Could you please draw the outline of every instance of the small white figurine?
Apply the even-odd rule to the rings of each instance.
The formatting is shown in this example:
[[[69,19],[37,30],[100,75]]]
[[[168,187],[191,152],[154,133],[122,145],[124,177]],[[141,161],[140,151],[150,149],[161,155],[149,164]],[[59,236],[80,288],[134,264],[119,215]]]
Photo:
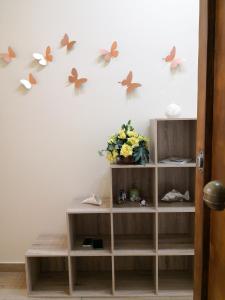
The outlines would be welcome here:
[[[181,111],[181,107],[178,105],[174,103],[172,103],[168,105],[166,109],[166,112],[165,113],[168,118],[178,117],[180,115]]]
[[[145,199],[142,199],[140,203],[140,206],[146,206],[147,203]]]
[[[102,203],[102,199],[95,195],[95,194],[91,194],[93,195],[85,199],[80,203],[85,204],[90,204],[100,206]]]

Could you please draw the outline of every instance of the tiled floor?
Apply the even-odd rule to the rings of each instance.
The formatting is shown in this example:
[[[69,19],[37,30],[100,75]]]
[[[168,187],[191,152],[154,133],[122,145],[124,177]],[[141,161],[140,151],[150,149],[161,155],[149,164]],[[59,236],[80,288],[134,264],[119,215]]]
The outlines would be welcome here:
[[[32,299],[27,297],[26,293],[26,289],[25,274],[22,272],[0,272],[0,300],[23,300]],[[157,300],[192,300],[192,297],[157,297]],[[146,300],[153,300],[156,298],[154,297],[147,297],[149,298],[142,297],[134,298],[136,297],[132,298],[116,298],[117,300],[126,299],[133,300],[137,299]],[[57,298],[57,300],[64,300],[69,298]],[[36,300],[42,300],[45,298],[33,298]],[[83,298],[81,299],[84,300],[91,300],[88,298]],[[105,299],[109,300],[112,298],[107,298]],[[82,300],[78,298],[77,298],[75,299],[78,300]],[[101,300],[104,300],[104,298],[101,298]]]

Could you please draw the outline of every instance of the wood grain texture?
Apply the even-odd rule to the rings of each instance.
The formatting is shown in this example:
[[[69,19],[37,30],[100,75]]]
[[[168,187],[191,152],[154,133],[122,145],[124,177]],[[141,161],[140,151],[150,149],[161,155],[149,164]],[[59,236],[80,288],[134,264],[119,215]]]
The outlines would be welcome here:
[[[27,296],[26,286],[25,279],[25,273],[23,272],[0,272],[0,299],[3,300],[27,300],[31,299],[31,298]],[[116,297],[117,300],[123,300],[127,299],[132,300],[139,300],[137,299],[146,300],[155,300],[156,296],[140,297],[128,297],[124,296],[122,297]],[[160,296],[156,298],[159,300],[192,300],[192,297],[184,297],[174,296],[170,297],[164,296]],[[100,300],[105,300],[116,299],[109,296],[106,297],[106,299],[103,295]],[[68,299],[67,297],[57,297],[57,300],[63,300]],[[93,299],[93,297],[87,298],[82,296],[82,300],[88,300]],[[44,298],[35,296],[35,300],[40,300]],[[75,298],[77,300],[81,300],[80,296]]]
[[[204,172],[196,169],[196,183],[195,187],[196,203],[195,232],[195,247],[196,251],[195,258],[194,283],[194,300],[207,299],[209,250],[209,230],[210,226],[209,221],[209,209],[203,205],[203,187],[211,179],[211,160],[212,148],[211,144],[212,138],[213,91],[214,87],[214,41],[215,7],[215,0],[200,0],[199,38],[198,73],[198,100],[197,125],[196,148],[196,153],[204,152],[205,157]]]
[[[195,161],[195,145],[196,135],[195,137],[196,131],[196,120],[184,120],[180,119],[178,120],[157,120],[157,154],[158,162],[163,159],[170,157],[180,157],[191,158]]]
[[[225,124],[225,74],[224,76],[225,68],[225,43],[224,39],[225,31],[225,1],[217,0],[215,8],[215,42],[214,65],[214,91],[213,114],[213,127],[212,150],[212,179],[219,179],[225,186],[225,138],[224,134]],[[210,253],[208,289],[208,299],[212,300],[216,299],[221,300],[225,298],[225,286],[224,282],[225,274],[225,211],[219,212],[211,211],[210,238]]]
[[[128,193],[130,189],[135,188],[139,189],[140,195],[140,196],[146,200],[149,204],[151,206],[153,206],[155,202],[155,169],[153,168],[129,168],[125,169],[124,168],[120,169],[112,169],[112,180],[113,202],[113,206],[117,199],[120,190],[124,190]]]

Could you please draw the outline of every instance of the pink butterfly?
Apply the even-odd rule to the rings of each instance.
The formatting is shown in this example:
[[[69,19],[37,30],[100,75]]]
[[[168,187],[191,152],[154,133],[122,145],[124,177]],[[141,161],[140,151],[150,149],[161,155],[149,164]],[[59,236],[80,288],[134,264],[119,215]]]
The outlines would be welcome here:
[[[104,49],[101,49],[100,52],[101,55],[105,61],[105,62],[109,63],[107,62],[110,62],[111,58],[114,58],[118,56],[119,55],[119,51],[117,49],[117,43],[118,42],[114,41],[111,46],[110,50],[109,51]]]
[[[175,70],[173,69],[175,69],[182,64],[182,59],[178,58],[176,58],[176,48],[174,45],[170,52],[164,59],[166,62],[170,62],[171,63],[170,65],[171,69]]]

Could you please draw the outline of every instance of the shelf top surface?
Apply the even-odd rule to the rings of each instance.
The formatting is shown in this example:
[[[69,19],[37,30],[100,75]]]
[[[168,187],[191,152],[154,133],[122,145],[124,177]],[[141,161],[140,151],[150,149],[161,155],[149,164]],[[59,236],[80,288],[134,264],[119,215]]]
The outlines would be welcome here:
[[[124,164],[125,165],[119,164],[111,164],[110,167],[112,169],[136,169],[141,168],[139,169],[152,168],[156,168],[154,167],[163,168],[194,168],[196,167],[196,163],[195,162],[185,163],[152,163],[154,162],[144,165],[140,165],[132,164],[128,165]]]
[[[68,214],[92,213],[107,213],[111,212],[111,211],[110,202],[111,204],[110,198],[102,198],[102,205],[98,206],[99,205],[85,204],[81,203],[84,198],[82,199],[75,199],[71,204],[67,211]]]
[[[144,165],[138,164],[110,164],[111,169],[115,169],[124,168],[124,169],[129,168],[154,168],[157,166],[152,162],[149,163]]]
[[[151,119],[152,122],[152,120],[155,121],[197,121],[197,119],[195,118],[188,117],[184,118],[186,117],[182,118],[171,118],[163,117],[161,118]]]
[[[184,167],[194,168],[196,167],[196,163],[195,162],[191,162],[189,163],[159,163],[155,164],[158,166],[156,167],[164,168],[169,167],[167,168],[175,167],[179,168]]]
[[[40,257],[51,256],[55,257],[60,256],[67,256],[68,254],[67,240],[66,235],[62,234],[42,234],[44,235],[40,235],[27,251],[26,254],[27,257]]]

